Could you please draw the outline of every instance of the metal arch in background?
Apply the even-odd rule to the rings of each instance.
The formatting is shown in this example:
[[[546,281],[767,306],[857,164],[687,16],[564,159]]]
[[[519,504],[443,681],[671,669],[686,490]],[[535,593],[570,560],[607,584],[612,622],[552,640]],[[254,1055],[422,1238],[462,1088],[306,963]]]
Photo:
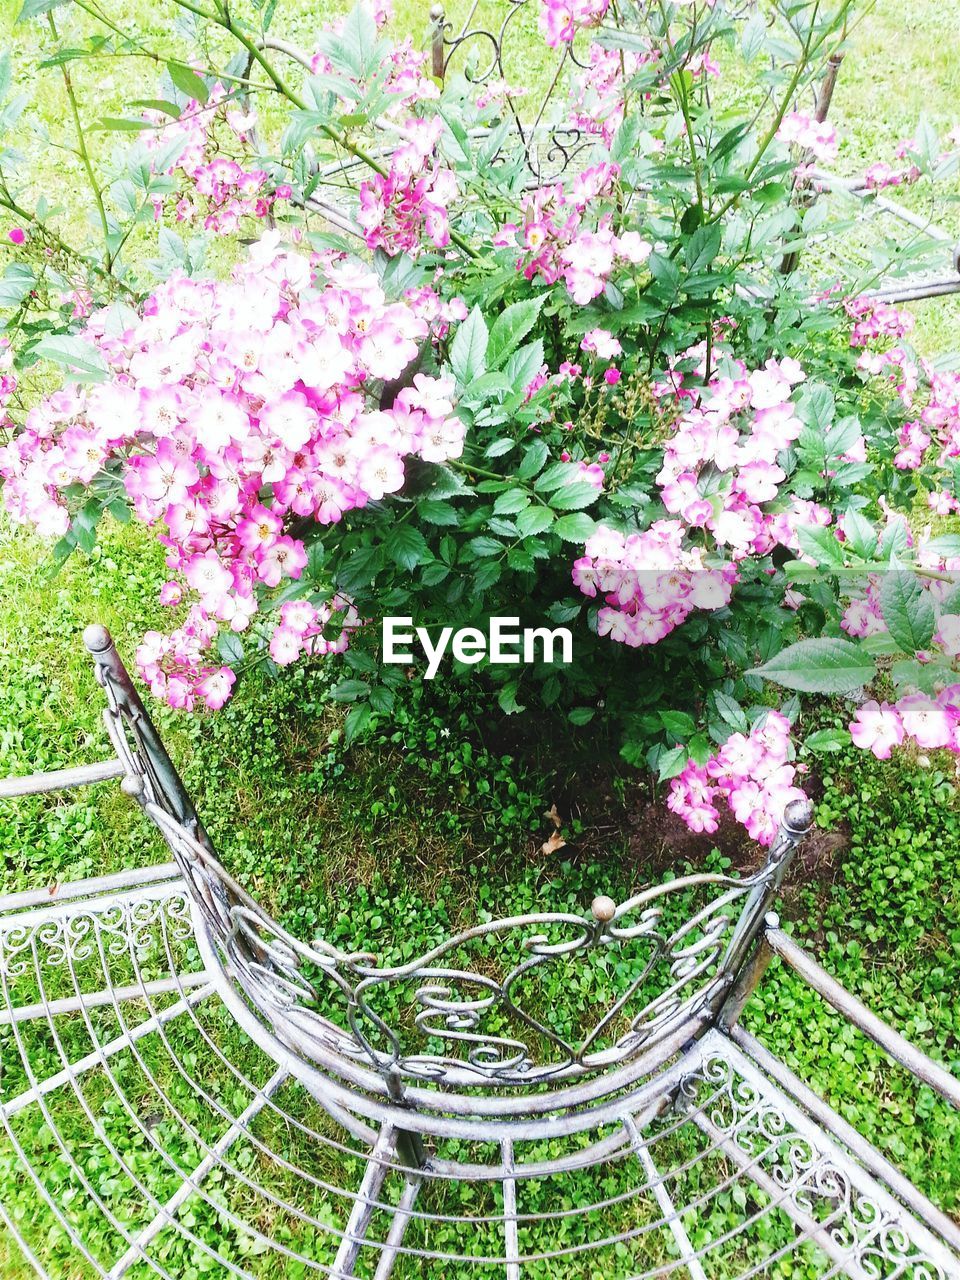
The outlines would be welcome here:
[[[960,1083],[874,1017],[786,936],[768,911],[811,818],[808,804],[795,804],[761,870],[742,881],[705,873],[654,886],[619,904],[600,895],[587,913],[548,912],[483,923],[402,965],[288,934],[226,872],[106,631],[95,627],[86,636],[107,701],[105,720],[117,758],[82,769],[4,783],[3,797],[117,778],[172,851],[173,862],[0,900],[0,1275],[21,1275],[19,1256],[41,1276],[212,1275],[448,1278],[604,1275],[606,1280],[781,1274],[955,1280],[960,1276],[960,1228],[737,1022],[774,954],[921,1082],[959,1106]],[[565,1009],[555,980],[547,1008],[536,985],[545,966],[557,967],[574,993],[598,962],[620,980],[608,1007],[582,1012],[578,997]]]

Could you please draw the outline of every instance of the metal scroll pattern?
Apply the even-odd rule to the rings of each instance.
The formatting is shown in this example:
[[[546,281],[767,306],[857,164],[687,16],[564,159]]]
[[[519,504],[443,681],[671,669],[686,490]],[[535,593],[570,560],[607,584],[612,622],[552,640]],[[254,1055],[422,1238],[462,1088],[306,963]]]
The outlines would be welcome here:
[[[913,1280],[949,1280],[947,1271],[912,1236],[893,1202],[872,1194],[854,1162],[833,1151],[813,1124],[795,1123],[779,1103],[777,1093],[743,1076],[725,1056],[707,1056],[698,1070],[683,1080],[677,1105],[706,1128],[721,1149],[729,1153],[765,1191],[772,1204],[786,1212],[793,1221],[803,1223],[805,1236],[842,1265],[843,1273],[879,1280],[908,1276]]]
[[[784,830],[759,873],[742,881],[715,874],[695,875],[651,888],[595,918],[568,912],[543,912],[490,921],[445,940],[428,953],[396,965],[371,954],[346,952],[322,940],[303,943],[274,921],[224,869],[109,637],[103,647],[92,649],[108,704],[105,716],[111,740],[128,774],[123,783],[162,833],[182,873],[193,907],[222,962],[224,976],[281,1039],[295,1026],[297,1051],[328,1066],[331,1054],[371,1067],[386,1079],[400,1077],[432,1084],[530,1086],[605,1070],[625,1062],[686,1023],[694,1035],[727,993],[800,833]],[[617,995],[598,1009],[596,992],[614,988]]]
[[[727,993],[749,933],[749,903],[761,899],[772,870],[741,882],[717,875],[694,876],[654,888],[622,905],[608,924],[571,913],[539,913],[492,921],[449,938],[428,953],[402,965],[383,964],[374,955],[344,952],[320,940],[305,944],[285,931],[234,883],[214,857],[158,809],[147,809],[165,834],[179,862],[190,866],[189,882],[225,970],[257,1012],[284,1040],[295,1025],[299,1050],[324,1063],[332,1053],[391,1076],[432,1084],[530,1086],[601,1071],[627,1061],[685,1023],[695,1032]],[[600,972],[617,974],[618,997],[597,1011],[590,996]]]

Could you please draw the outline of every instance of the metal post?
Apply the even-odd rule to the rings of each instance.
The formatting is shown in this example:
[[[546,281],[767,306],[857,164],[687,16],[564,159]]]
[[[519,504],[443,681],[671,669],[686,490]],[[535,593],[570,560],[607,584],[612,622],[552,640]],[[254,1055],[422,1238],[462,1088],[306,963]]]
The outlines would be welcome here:
[[[432,75],[442,84],[445,73],[444,39],[445,23],[445,13],[442,4],[436,4],[429,10],[432,68]]]

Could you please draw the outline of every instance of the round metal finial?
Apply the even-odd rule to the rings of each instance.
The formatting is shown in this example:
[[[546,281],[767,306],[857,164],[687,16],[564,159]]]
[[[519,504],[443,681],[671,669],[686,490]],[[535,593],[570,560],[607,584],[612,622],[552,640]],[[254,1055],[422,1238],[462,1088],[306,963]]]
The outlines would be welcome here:
[[[112,638],[107,628],[101,624],[90,624],[83,631],[83,642],[86,648],[92,653],[104,652],[112,646]]]
[[[431,7],[429,14],[430,19],[433,23],[437,23],[444,18],[445,12],[442,4],[436,3]]]
[[[121,790],[127,795],[133,798],[138,798],[144,793],[144,784],[143,779],[135,775],[128,774],[124,776],[120,783]]]
[[[806,797],[790,801],[785,808],[782,823],[784,830],[790,835],[798,838],[806,834],[812,826],[814,814],[813,803]]]
[[[608,896],[601,895],[594,898],[591,909],[594,917],[599,923],[609,923],[614,917],[616,913],[616,904],[614,900]]]

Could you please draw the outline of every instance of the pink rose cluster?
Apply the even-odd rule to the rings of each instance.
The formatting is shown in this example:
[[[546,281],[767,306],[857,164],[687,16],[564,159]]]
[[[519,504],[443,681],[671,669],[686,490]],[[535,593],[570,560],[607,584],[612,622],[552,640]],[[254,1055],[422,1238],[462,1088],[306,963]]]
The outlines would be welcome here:
[[[172,277],[147,301],[142,318],[118,333],[105,312],[93,315],[86,332],[112,370],[109,382],[58,391],[29,413],[25,430],[0,451],[6,509],[18,520],[31,523],[47,535],[63,535],[70,524],[67,492],[72,484],[88,485],[101,471],[113,474],[143,521],[158,528],[173,575],[160,598],[177,605],[187,589],[195,601],[186,625],[163,645],[154,639],[141,655],[144,673],[160,695],[182,707],[198,696],[214,706],[230,677],[200,661],[222,627],[243,632],[259,612],[266,592],[300,578],[308,559],[299,533],[305,522],[327,525],[402,488],[406,455],[439,462],[461,455],[464,429],[452,410],[452,382],[418,373],[386,409],[379,405],[382,384],[399,378],[432,335],[426,316],[444,308],[423,289],[403,302],[388,301],[375,275],[359,262],[330,255],[324,260],[289,253],[272,232],[259,241],[229,282]],[[290,659],[294,634],[301,636],[301,651],[317,651],[325,610],[298,605],[297,611],[261,614],[259,628],[279,663]]]
[[[573,301],[583,306],[601,294],[617,264],[642,264],[653,247],[634,230],[615,234],[610,215],[603,215],[596,224],[585,220],[586,212],[597,199],[612,192],[621,172],[618,165],[605,162],[584,170],[574,178],[568,193],[560,183],[539,188],[521,198],[524,225],[505,223],[494,239],[495,246],[518,246],[523,252],[516,265],[529,281],[539,275],[548,285],[563,280]]]
[[[548,46],[555,48],[572,43],[579,30],[598,25],[608,9],[610,0],[542,0],[539,15],[539,27]]]
[[[440,98],[440,89],[428,71],[429,54],[415,48],[412,38],[408,37],[397,44],[391,44],[378,71],[377,90],[388,98],[384,113],[388,118],[411,110],[419,103]],[[343,68],[335,68],[322,51],[314,54],[311,60],[312,74],[335,74],[339,77],[343,75]],[[374,16],[378,27],[383,26],[388,19],[387,10],[380,9]],[[327,27],[334,34],[338,34],[346,19]],[[349,80],[359,88],[363,87],[363,81],[352,75]]]
[[[391,155],[390,169],[386,175],[377,174],[360,184],[357,220],[369,248],[382,248],[392,255],[403,251],[416,256],[427,237],[439,249],[450,244],[449,206],[459,192],[454,172],[435,158],[435,151],[444,127],[440,117],[426,119],[411,117],[398,130],[398,142]]]
[[[645,64],[657,61],[660,57],[660,51],[651,45],[649,52],[608,49],[594,42],[590,47],[585,66],[572,78],[568,122],[569,126],[586,134],[599,135],[608,148],[611,144],[624,119],[626,86]]]
[[[892,304],[878,301],[867,296],[845,299],[845,310],[854,323],[851,329],[850,342],[851,347],[862,348],[875,341],[889,342],[904,337],[912,331],[915,325],[915,318],[908,310],[898,308]]]
[[[157,111],[147,111],[144,118],[158,125],[147,136],[147,148],[169,155],[172,146],[176,157],[163,171],[178,180],[178,189],[173,197],[176,221],[201,220],[205,229],[218,234],[235,234],[243,217],[266,218],[276,200],[291,197],[291,188],[284,183],[269,190],[269,175],[261,167],[247,168],[241,160],[256,124],[256,112],[238,110],[222,85],[218,83],[211,88],[206,104],[191,100],[175,121]],[[235,159],[224,149],[223,138],[232,140],[241,159]],[[162,197],[154,197],[154,205],[158,219],[166,202]]]
[[[924,750],[945,748],[960,756],[960,684],[953,684],[944,688],[934,697],[919,692],[903,696],[895,703],[868,701],[859,708],[850,727],[851,738],[859,748],[871,751],[878,759],[890,759],[893,747],[901,747],[908,739]]]
[[[815,116],[799,111],[793,111],[786,114],[778,127],[776,135],[780,141],[799,147],[818,161],[828,163],[836,159],[838,148],[836,129],[830,124],[816,120]]]
[[[659,643],[696,609],[715,610],[728,604],[737,575],[734,565],[713,570],[705,565],[701,548],[683,548],[685,529],[680,521],[659,520],[643,533],[624,534],[601,524],[587,540],[583,555],[573,565],[573,582],[583,594],[591,599],[601,595],[605,602],[597,614],[597,634],[609,636],[613,641],[635,647]]]
[[[733,561],[769,554],[778,543],[798,551],[797,526],[829,525],[830,513],[818,504],[792,497],[784,502],[779,491],[787,475],[780,463],[780,453],[797,439],[803,427],[790,396],[806,375],[797,361],[769,359],[763,368],[748,372],[742,362],[732,361],[689,401],[690,391],[680,390],[680,398],[690,402],[666,443],[662,469],[656,477],[666,511],[681,518],[687,528],[706,530]]]
[[[718,829],[720,813],[716,803],[723,798],[736,820],[745,826],[752,839],[765,846],[773,843],[786,806],[792,799],[803,799],[803,793],[794,785],[797,769],[791,762],[790,723],[780,712],[771,711],[746,734],[734,732],[723,746],[702,765],[690,761],[679,776],[672,780],[667,804],[693,831],[711,834]]]

